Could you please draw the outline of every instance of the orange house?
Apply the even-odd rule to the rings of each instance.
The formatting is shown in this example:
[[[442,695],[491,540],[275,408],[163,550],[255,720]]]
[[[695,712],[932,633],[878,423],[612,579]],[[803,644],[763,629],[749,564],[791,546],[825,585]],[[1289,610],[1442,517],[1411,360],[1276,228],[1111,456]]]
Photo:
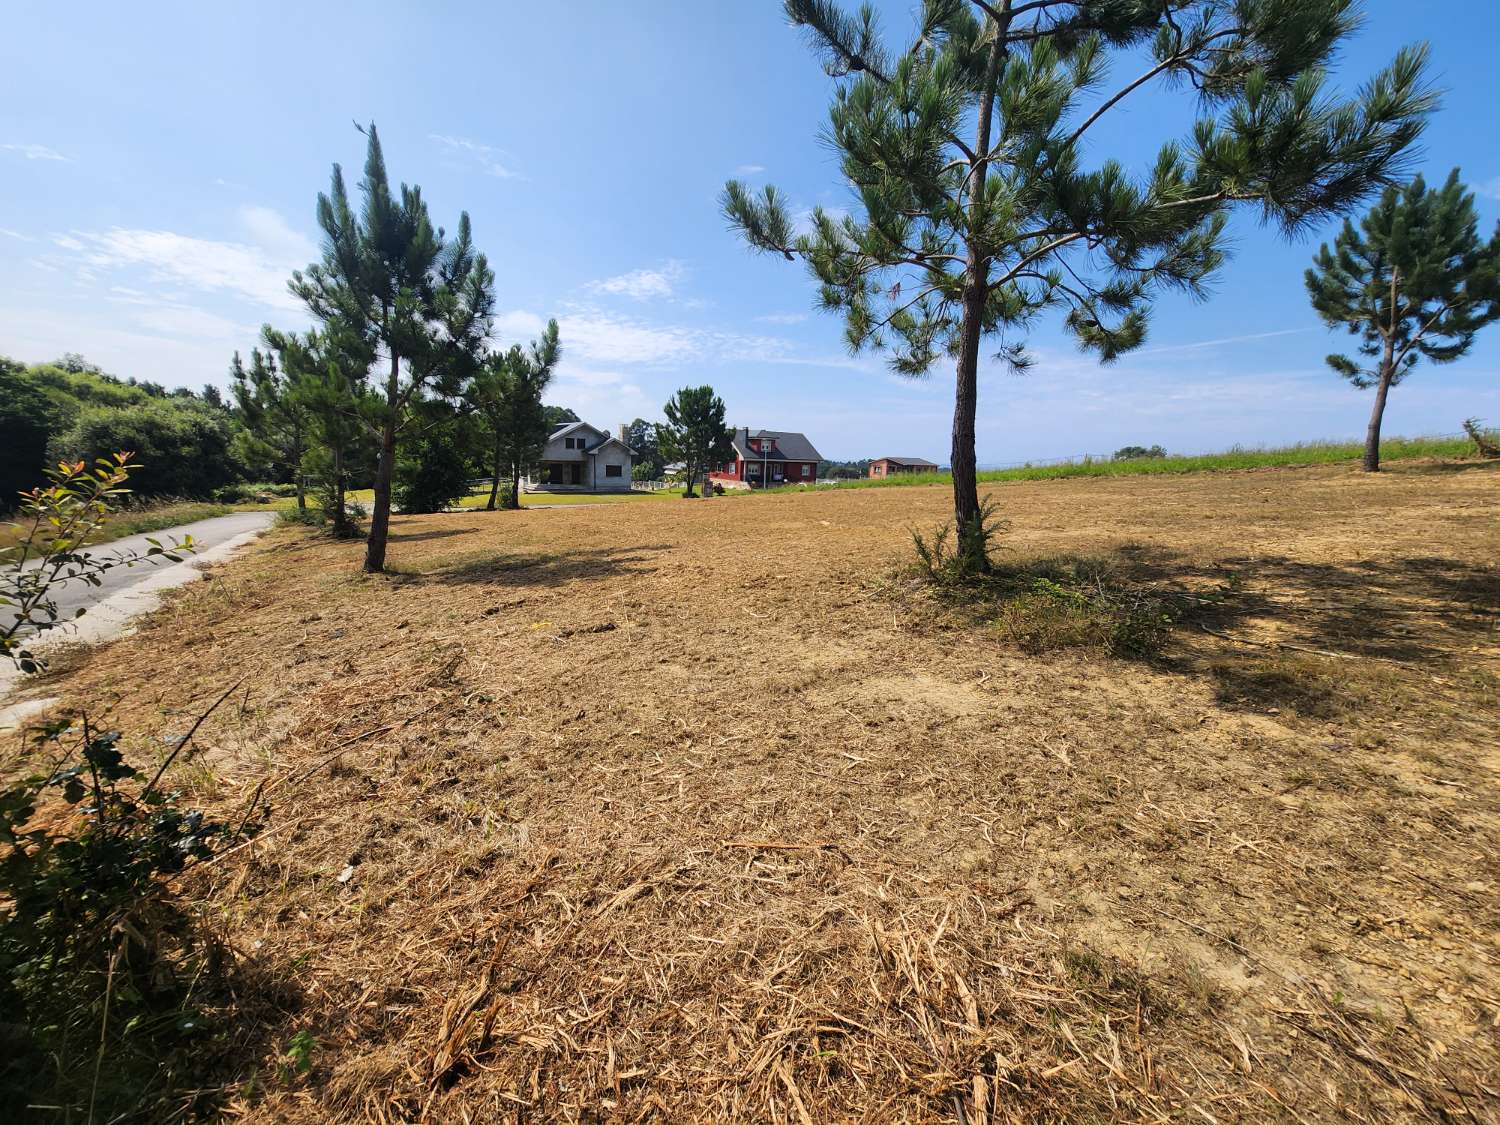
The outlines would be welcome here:
[[[903,474],[936,472],[940,469],[937,464],[921,458],[901,457],[885,457],[871,462],[869,466],[868,477],[872,479],[884,478],[893,475]]]

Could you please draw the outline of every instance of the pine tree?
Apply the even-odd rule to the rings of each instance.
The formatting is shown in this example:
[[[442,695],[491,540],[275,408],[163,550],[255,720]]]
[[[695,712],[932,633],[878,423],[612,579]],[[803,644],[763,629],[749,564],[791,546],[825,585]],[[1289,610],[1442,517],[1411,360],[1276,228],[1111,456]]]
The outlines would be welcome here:
[[[658,427],[657,434],[659,448],[664,459],[684,461],[686,471],[685,498],[693,498],[697,478],[715,465],[722,465],[733,458],[732,431],[725,426],[726,406],[709,385],[681,388],[664,406],[667,425]]]
[[[551,430],[548,411],[541,401],[561,354],[557,322],[550,320],[540,340],[534,341],[527,350],[516,344],[505,352],[493,352],[471,381],[466,396],[484,421],[490,445],[492,484],[486,510],[496,509],[501,478],[508,477],[510,484],[501,506],[518,510],[520,479],[536,462]]]
[[[285,474],[295,483],[298,509],[306,509],[305,480],[302,471],[302,460],[307,448],[308,422],[305,410],[292,392],[292,380],[279,365],[274,353],[253,348],[248,369],[236,351],[231,362],[231,389],[243,428],[237,435],[237,452],[241,459],[253,466],[270,467]]]
[[[985,337],[997,337],[996,359],[1019,372],[1031,364],[1024,338],[1045,311],[1057,309],[1080,346],[1109,362],[1145,340],[1151,298],[1173,288],[1199,297],[1225,257],[1223,232],[1230,204],[1256,203],[1264,220],[1289,231],[1346,210],[1394,176],[1435,102],[1422,85],[1425,48],[1406,49],[1350,102],[1329,97],[1323,69],[1358,22],[1354,0],[923,0],[911,45],[894,56],[883,46],[872,7],[848,15],[832,0],[785,0],[789,20],[805,30],[837,82],[827,135],[863,213],[840,218],[818,207],[800,234],[785,196],[771,186],[758,194],[732,180],[721,197],[725,215],[754,249],[804,261],[819,285],[821,307],[844,314],[849,347],[886,349],[897,373],[920,377],[946,357],[957,372],[951,458],[958,542],[980,542],[965,531],[979,517],[974,440],[980,354]],[[1085,169],[1093,127],[1140,90],[1164,82],[1195,94],[1201,113],[1188,138],[1163,144],[1153,166],[1137,177],[1112,158]],[[1141,73],[1106,90],[1107,60],[1149,54]]]
[[[310,331],[303,335],[279,332],[268,326],[263,330],[263,340],[277,355],[290,383],[289,395],[306,419],[308,441],[302,460],[303,475],[319,484],[324,512],[331,517],[333,534],[341,539],[353,534],[345,499],[350,471],[358,450],[379,426],[384,404],[367,386],[372,354],[364,340],[340,321],[331,321],[322,332]]]
[[[324,232],[323,261],[293,275],[291,289],[320,321],[340,321],[371,342],[388,370],[379,387],[384,400],[379,422],[379,452],[374,484],[374,500],[364,568],[372,572],[383,571],[388,537],[392,480],[399,436],[409,423],[413,399],[422,394],[453,397],[479,365],[492,322],[494,278],[484,255],[474,251],[468,214],[462,213],[453,239],[432,224],[420,187],[401,184],[398,198],[391,189],[376,128],[369,126],[360,215],[356,215],[348,199],[340,166],[334,164],[330,191],[318,197],[318,221]]]
[[[1312,304],[1325,323],[1361,337],[1359,362],[1339,353],[1327,356],[1328,366],[1359,388],[1375,387],[1376,393],[1366,438],[1363,466],[1368,473],[1378,471],[1382,420],[1390,388],[1402,382],[1421,356],[1434,363],[1452,362],[1468,352],[1479,329],[1500,317],[1500,224],[1488,244],[1480,239],[1473,195],[1466,191],[1455,168],[1441,189],[1429,190],[1420,175],[1407,187],[1389,187],[1358,227],[1346,220],[1331,249],[1324,243],[1305,277]]]

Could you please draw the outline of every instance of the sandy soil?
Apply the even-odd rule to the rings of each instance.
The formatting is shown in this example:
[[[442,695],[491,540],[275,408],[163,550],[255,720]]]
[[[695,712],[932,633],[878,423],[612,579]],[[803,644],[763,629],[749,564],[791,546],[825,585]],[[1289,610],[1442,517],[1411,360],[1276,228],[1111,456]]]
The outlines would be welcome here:
[[[825,1121],[1238,1120],[1496,1120],[1500,1072],[1500,472],[1477,467],[1402,464],[1374,479],[1342,468],[1000,485],[1008,558],[1102,554],[1134,582],[1212,599],[1154,661],[1124,661],[1088,649],[1025,654],[981,621],[937,609],[893,569],[910,558],[909,530],[942,520],[948,493],[932,487],[396,519],[389,577],[359,576],[360,548],[282,530],[172,601],[133,637],[70,659],[42,690],[94,708],[106,697],[138,748],[185,728],[206,703],[243,676],[179,779],[197,801],[235,808],[260,781],[275,811],[261,842],[212,866],[183,888],[271,988],[243,999],[225,1081],[268,1075],[293,1032],[310,1028],[318,1043],[310,1075],[257,1082],[231,1098],[230,1112],[255,1120],[712,1120]]]

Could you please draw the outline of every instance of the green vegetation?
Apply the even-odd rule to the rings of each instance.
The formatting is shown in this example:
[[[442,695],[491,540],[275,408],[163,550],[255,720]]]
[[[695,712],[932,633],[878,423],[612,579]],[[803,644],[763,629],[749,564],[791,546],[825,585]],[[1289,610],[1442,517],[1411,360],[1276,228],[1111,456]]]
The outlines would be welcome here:
[[[1221,453],[1169,456],[1127,460],[1091,459],[1047,465],[1028,465],[977,472],[979,483],[994,482],[1156,474],[1175,474],[1344,463],[1358,460],[1364,451],[1361,442],[1305,442],[1286,447],[1259,449],[1234,449]],[[1381,457],[1386,460],[1461,459],[1473,453],[1473,443],[1465,437],[1434,436],[1413,438],[1388,438],[1381,443]],[[919,474],[904,474],[875,479],[866,478],[837,484],[838,489],[951,485],[951,472]],[[764,490],[770,492],[805,491],[814,486],[792,485]]]
[[[847,345],[887,351],[895,373],[915,377],[956,359],[951,482],[959,543],[977,542],[963,530],[979,517],[975,444],[979,365],[987,337],[998,341],[997,358],[1019,371],[1033,362],[1024,342],[1044,314],[1057,311],[1077,343],[1107,363],[1142,344],[1155,296],[1173,290],[1201,296],[1228,256],[1224,233],[1231,206],[1251,204],[1266,222],[1289,232],[1345,211],[1396,178],[1437,99],[1424,89],[1425,48],[1408,48],[1348,101],[1333,94],[1328,68],[1358,23],[1348,0],[1255,0],[1195,5],[1064,0],[1001,6],[982,0],[946,0],[921,5],[914,29],[888,50],[872,6],[846,12],[835,0],[784,0],[789,23],[803,30],[837,84],[825,134],[859,210],[843,217],[815,207],[808,232],[800,233],[789,196],[730,180],[721,197],[724,214],[754,250],[804,262],[817,285],[821,307],[844,315]],[[1159,121],[1197,118],[1133,175],[1090,128],[1133,107],[1132,94],[1143,88],[1170,91],[1183,112],[1152,114]],[[1115,61],[1129,68],[1123,76],[1109,75]],[[1132,136],[1134,153],[1150,140]]]
[[[159,783],[230,688],[197,719],[154,770],[141,771],[125,762],[121,731],[99,726],[87,713],[63,716],[33,731],[27,747],[0,772],[0,942],[0,1117],[29,1121],[38,1106],[59,1106],[65,1118],[84,1120],[156,1119],[184,1112],[183,1092],[204,1085],[191,1079],[202,1068],[215,1032],[205,1010],[227,1001],[226,970],[233,956],[202,930],[173,894],[167,881],[257,832],[264,819],[247,808],[237,827],[179,808],[177,796]],[[63,581],[97,581],[101,572],[191,550],[191,542],[114,559],[81,553],[107,527],[133,468],[124,455],[89,467],[79,463],[48,471],[48,484],[29,492],[22,505],[23,535],[0,559],[0,656],[28,676],[46,667],[32,639],[64,624],[53,594]]]
[[[520,508],[521,481],[526,471],[538,461],[552,428],[541,400],[561,356],[557,320],[549,321],[541,338],[524,350],[518,343],[505,352],[492,352],[471,379],[465,395],[483,421],[490,450],[489,466],[493,483],[485,506],[492,510],[496,507],[501,480],[508,479],[511,483],[502,503],[508,509]]]
[[[92,462],[125,450],[136,455],[131,487],[137,496],[207,498],[217,488],[245,475],[233,447],[236,422],[214,387],[200,394],[186,390],[168,392],[158,384],[118,379],[71,353],[50,364],[25,365],[0,357],[0,462],[0,512],[14,507],[18,493],[38,480],[46,466],[63,460]]]
[[[1327,357],[1328,366],[1359,389],[1376,389],[1363,458],[1365,471],[1379,471],[1381,424],[1389,390],[1404,380],[1421,357],[1438,364],[1456,361],[1469,351],[1478,330],[1500,317],[1500,227],[1488,243],[1480,240],[1473,194],[1465,189],[1455,168],[1441,189],[1429,191],[1421,175],[1405,188],[1391,186],[1357,228],[1347,219],[1331,250],[1325,243],[1304,278],[1315,310],[1326,323],[1360,337],[1360,362],[1338,353]]]
[[[291,288],[328,333],[357,340],[390,365],[376,392],[381,397],[370,418],[380,445],[374,480],[374,501],[364,563],[367,572],[384,570],[399,438],[417,419],[422,401],[452,402],[483,363],[485,343],[492,327],[494,275],[484,254],[475,249],[468,212],[461,212],[455,233],[450,237],[434,225],[420,187],[404,185],[393,192],[374,123],[366,130],[367,146],[359,213],[351,205],[339,164],[333,166],[329,193],[318,196],[318,222],[325,235],[323,260],[293,274]]]
[[[733,458],[732,432],[725,424],[726,408],[722,399],[715,394],[711,386],[683,387],[663,407],[667,422],[656,430],[660,455],[667,461],[682,461],[685,466],[684,477],[686,484],[684,498],[694,498],[694,484],[714,466],[723,464]]]

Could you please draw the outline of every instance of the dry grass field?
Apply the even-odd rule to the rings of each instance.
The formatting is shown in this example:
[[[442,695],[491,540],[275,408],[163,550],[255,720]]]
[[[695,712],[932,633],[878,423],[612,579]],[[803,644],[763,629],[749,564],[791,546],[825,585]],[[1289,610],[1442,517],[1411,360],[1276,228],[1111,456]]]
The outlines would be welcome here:
[[[1093,647],[1020,646],[982,613],[935,600],[897,568],[911,559],[909,531],[942,521],[949,494],[929,487],[395,519],[389,576],[359,575],[360,546],[283,529],[175,598],[134,636],[64,662],[41,688],[76,707],[115,699],[112,716],[147,757],[236,681],[177,777],[194,802],[236,811],[260,784],[273,816],[257,843],[209,863],[181,887],[240,956],[241,982],[221,1069],[230,1116],[254,1121],[778,1121],[1494,1121],[1500,1090],[1500,471],[1427,462],[1368,477],[1344,467],[999,485],[1006,564],[1091,555],[1123,582],[1194,604],[1158,657],[1126,661]],[[283,1065],[288,1041],[306,1030],[308,1073]]]

